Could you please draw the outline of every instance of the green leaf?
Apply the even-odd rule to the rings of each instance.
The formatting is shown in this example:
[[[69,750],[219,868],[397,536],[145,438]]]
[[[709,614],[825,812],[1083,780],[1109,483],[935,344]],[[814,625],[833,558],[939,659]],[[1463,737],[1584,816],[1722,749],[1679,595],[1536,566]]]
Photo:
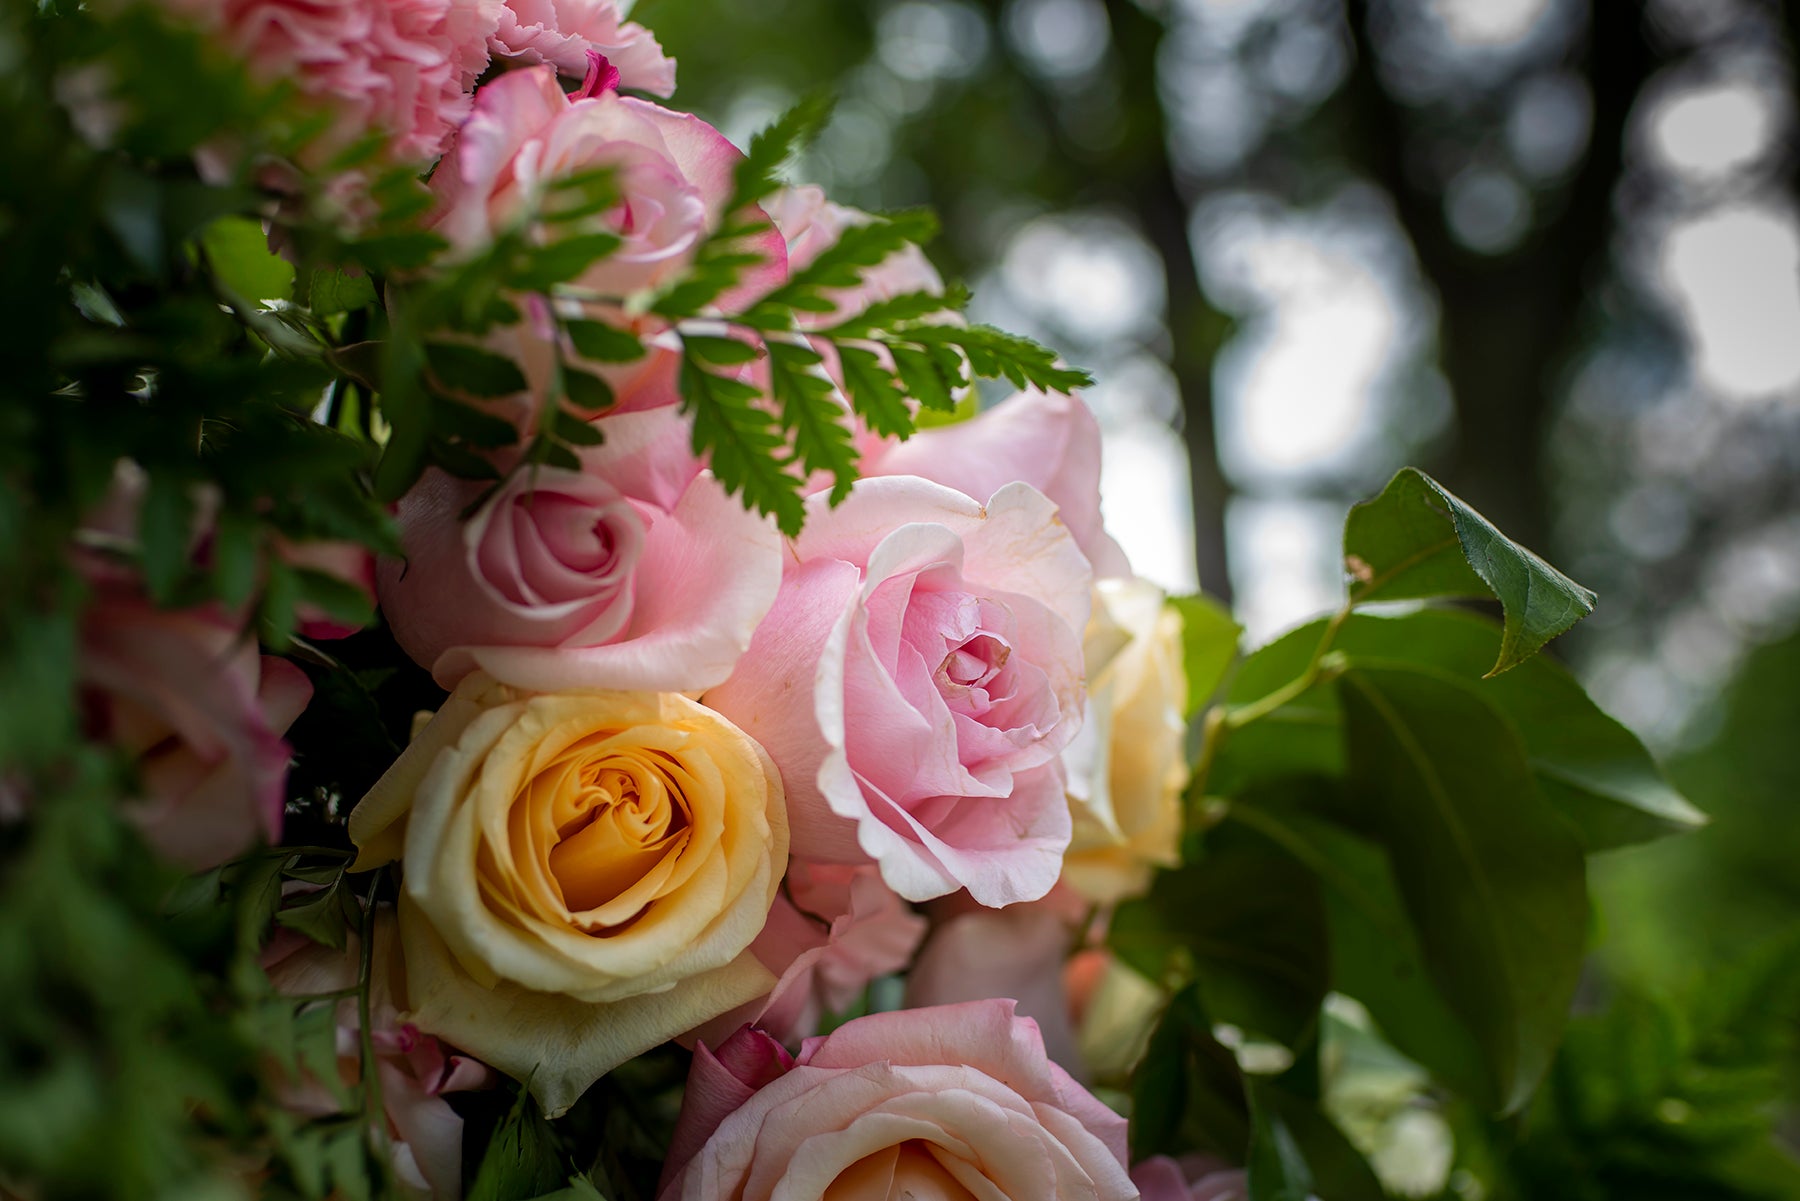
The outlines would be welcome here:
[[[1247,1155],[1248,1201],[1308,1201],[1314,1186],[1313,1176],[1298,1142],[1264,1088],[1251,1079],[1247,1084],[1252,1122],[1252,1132]]]
[[[546,246],[534,248],[529,252],[525,264],[510,275],[508,281],[513,287],[530,292],[548,291],[557,284],[577,278],[597,261],[613,253],[621,244],[622,238],[610,233],[591,233],[562,238]]]
[[[377,299],[371,277],[366,274],[353,274],[331,269],[318,269],[312,273],[307,307],[317,316],[326,316],[357,310],[374,304]]]
[[[1184,666],[1188,687],[1185,714],[1190,720],[1205,708],[1219,688],[1236,655],[1243,629],[1222,605],[1203,595],[1170,597],[1168,603],[1181,616]]]
[[[1442,670],[1465,680],[1510,723],[1523,742],[1532,774],[1545,797],[1574,828],[1587,851],[1601,851],[1691,830],[1705,824],[1706,817],[1671,786],[1637,737],[1598,708],[1568,671],[1541,655],[1498,677],[1481,678],[1503,637],[1498,625],[1479,615],[1451,610],[1426,610],[1401,616],[1353,615],[1337,633],[1333,646],[1351,662],[1402,662]],[[1317,772],[1336,776],[1344,771],[1339,736],[1341,715],[1333,689],[1318,687],[1255,723],[1232,733],[1213,775],[1214,790],[1229,792],[1257,773]],[[1272,692],[1299,676],[1327,625],[1322,620],[1295,631],[1253,654],[1240,668],[1227,699],[1244,704]]]
[[[1202,1149],[1235,1160],[1250,1138],[1250,1118],[1243,1076],[1234,1055],[1214,1038],[1211,1021],[1194,986],[1177,992],[1162,1015],[1131,1081],[1132,1119],[1129,1129],[1131,1157],[1135,1162],[1156,1154],[1177,1154]]]
[[[926,410],[936,412],[950,412],[955,410],[957,403],[953,393],[957,383],[943,374],[936,359],[928,351],[896,345],[890,348],[898,375],[908,394]]]
[[[571,1177],[555,1132],[536,1105],[530,1102],[528,1089],[521,1089],[513,1106],[494,1133],[483,1156],[474,1181],[467,1194],[467,1201],[528,1201],[562,1186]]]
[[[847,495],[856,477],[858,454],[834,385],[820,370],[822,357],[810,348],[773,340],[768,344],[771,392],[780,407],[782,425],[792,432],[795,455],[805,471],[827,471],[834,476],[833,504]]]
[[[193,530],[194,504],[187,480],[163,470],[152,475],[139,518],[139,536],[143,558],[145,579],[152,597],[160,604],[170,603],[189,566],[189,546]]]
[[[847,396],[855,412],[876,432],[885,436],[906,437],[913,431],[913,419],[903,389],[875,352],[861,347],[843,346],[839,352]]]
[[[816,94],[801,99],[773,123],[752,137],[748,150],[735,169],[733,194],[724,211],[733,213],[767,196],[780,186],[779,172],[792,157],[821,134],[831,118],[833,102],[828,95]]]
[[[237,296],[253,303],[289,300],[294,282],[294,267],[269,249],[267,237],[260,221],[241,216],[225,216],[213,221],[201,235],[200,241],[214,275],[222,285]]]
[[[506,357],[478,347],[459,343],[436,342],[425,345],[426,361],[438,384],[451,393],[481,397],[501,397],[514,395],[527,390],[528,382],[516,363]]]
[[[1397,474],[1379,497],[1351,508],[1344,533],[1344,556],[1351,577],[1350,596],[1355,603],[1455,596],[1499,599],[1504,611],[1505,629],[1498,658],[1488,674],[1496,676],[1521,662],[1594,610],[1595,595],[1557,571],[1532,552],[1512,542],[1482,516],[1423,473],[1408,467]]]
[[[756,405],[762,394],[753,385],[708,371],[692,353],[683,356],[680,380],[684,411],[693,417],[693,447],[696,453],[710,456],[710,466],[726,491],[742,495],[747,506],[775,516],[782,531],[790,536],[797,535],[805,518],[799,479],[783,469],[781,457],[786,443],[773,416]]]
[[[299,568],[295,572],[299,598],[304,602],[317,607],[340,623],[360,629],[374,622],[374,601],[363,588],[332,574],[308,568]]]
[[[599,321],[571,320],[563,324],[577,353],[583,358],[593,362],[609,363],[634,361],[645,356],[646,349],[636,335]]]
[[[612,406],[616,398],[611,386],[596,375],[565,365],[562,375],[567,400],[577,408],[588,413],[597,413]]]
[[[1340,677],[1351,784],[1387,852],[1434,982],[1482,1045],[1498,1085],[1498,1108],[1511,1113],[1523,1105],[1548,1066],[1563,1029],[1585,949],[1588,914],[1584,858],[1575,837],[1538,792],[1519,740],[1504,720],[1473,688],[1449,677],[1413,669],[1353,667]]]
[[[693,335],[684,335],[683,340],[684,347],[690,354],[707,363],[722,366],[738,366],[756,361],[762,352],[756,345],[733,338]]]
[[[1478,1042],[1433,983],[1383,848],[1317,816],[1339,807],[1327,781],[1307,781],[1233,801],[1228,818],[1263,833],[1313,870],[1322,887],[1329,930],[1333,989],[1364,1003],[1388,1042],[1452,1088],[1487,1109],[1497,1108],[1499,1091]]]
[[[1019,388],[1034,387],[1053,392],[1068,392],[1093,385],[1093,377],[1085,371],[1058,366],[1055,352],[1029,339],[985,325],[908,324],[891,333],[875,333],[875,339],[890,346],[911,343],[926,347],[953,347],[965,353],[975,374],[983,378],[1005,378]]]
[[[1189,958],[1204,1006],[1213,1017],[1294,1047],[1313,1032],[1330,977],[1325,917],[1315,875],[1277,846],[1248,828],[1225,826],[1208,833],[1203,852],[1180,870],[1158,872],[1147,896],[1120,904],[1109,929],[1108,943],[1120,959],[1155,982],[1166,979],[1179,952]]]
[[[605,436],[598,427],[565,410],[558,409],[554,416],[554,429],[556,438],[573,446],[593,446],[602,444]]]

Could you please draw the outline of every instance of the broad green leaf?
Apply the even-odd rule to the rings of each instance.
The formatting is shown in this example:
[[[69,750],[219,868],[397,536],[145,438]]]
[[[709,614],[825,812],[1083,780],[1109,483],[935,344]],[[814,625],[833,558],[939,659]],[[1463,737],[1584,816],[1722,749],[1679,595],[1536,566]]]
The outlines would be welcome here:
[[[1455,596],[1499,599],[1506,623],[1498,657],[1488,674],[1497,675],[1522,662],[1594,610],[1595,595],[1508,538],[1473,509],[1415,468],[1400,471],[1377,498],[1353,507],[1347,520],[1343,546],[1352,600],[1357,603]]]
[[[1315,781],[1232,801],[1229,818],[1259,831],[1311,868],[1321,885],[1328,922],[1333,990],[1355,998],[1367,1008],[1388,1042],[1448,1085],[1486,1109],[1500,1108],[1499,1092],[1480,1046],[1434,984],[1383,848],[1318,816],[1341,808],[1328,781]]]
[[[1218,689],[1236,656],[1239,639],[1243,631],[1223,606],[1203,595],[1170,597],[1168,603],[1180,614],[1183,625],[1183,652],[1188,691],[1185,713],[1190,719],[1204,709]]]
[[[564,388],[569,402],[577,408],[588,413],[597,413],[612,406],[616,398],[611,386],[598,376],[584,371],[565,366],[563,370]]]
[[[431,372],[440,386],[452,393],[481,397],[509,396],[527,390],[527,381],[517,364],[510,359],[478,347],[460,343],[437,342],[425,345],[425,356]]]
[[[1538,791],[1519,740],[1500,714],[1471,687],[1447,675],[1394,667],[1353,667],[1340,677],[1350,783],[1389,859],[1434,982],[1481,1044],[1496,1078],[1501,1109],[1510,1113],[1523,1105],[1547,1069],[1565,1023],[1585,948],[1588,914],[1584,858],[1574,835]]]
[[[193,532],[195,508],[187,480],[164,471],[153,474],[140,512],[138,533],[143,559],[145,579],[153,598],[160,604],[169,604],[189,565],[189,547]]]
[[[295,272],[291,264],[271,251],[261,222],[242,216],[226,216],[211,222],[199,239],[208,263],[219,282],[241,299],[254,303],[288,300],[292,294]]]
[[[1313,1189],[1313,1176],[1297,1140],[1275,1107],[1267,1089],[1250,1079],[1247,1086],[1252,1122],[1252,1131],[1246,1161],[1249,1201],[1308,1201]]]
[[[1208,833],[1202,853],[1180,870],[1158,873],[1147,896],[1120,905],[1109,928],[1109,945],[1124,962],[1156,982],[1189,962],[1206,1009],[1214,1018],[1294,1046],[1316,1027],[1318,1008],[1330,983],[1325,919],[1315,876],[1260,833],[1230,825]]]
[[[1315,1103],[1288,1091],[1279,1083],[1252,1077],[1245,1080],[1253,1117],[1252,1142],[1247,1156],[1251,1197],[1256,1198],[1262,1185],[1265,1195],[1305,1198],[1313,1193],[1337,1201],[1388,1201],[1380,1181],[1364,1157]]]
[[[1575,829],[1587,851],[1600,851],[1698,828],[1707,820],[1667,780],[1637,737],[1601,710],[1563,667],[1539,655],[1499,677],[1481,678],[1503,636],[1494,623],[1475,614],[1449,610],[1425,610],[1399,617],[1355,615],[1338,631],[1332,646],[1352,662],[1403,662],[1440,670],[1467,681],[1486,702],[1501,711],[1523,742],[1531,771],[1545,797]],[[1260,721],[1233,732],[1214,775],[1213,791],[1230,792],[1252,776],[1265,771],[1340,774],[1343,768],[1338,732],[1341,718],[1335,691],[1319,686]],[[1272,692],[1299,676],[1327,626],[1322,620],[1295,631],[1250,656],[1233,679],[1227,700],[1242,705]]]
[[[326,316],[356,310],[375,303],[376,299],[372,278],[366,274],[353,274],[329,269],[314,270],[311,276],[307,307],[317,316]]]
[[[1211,1021],[1194,986],[1176,993],[1162,1015],[1132,1080],[1131,1154],[1134,1161],[1153,1155],[1206,1150],[1235,1160],[1250,1139],[1250,1118],[1243,1077],[1234,1055],[1214,1038]]]

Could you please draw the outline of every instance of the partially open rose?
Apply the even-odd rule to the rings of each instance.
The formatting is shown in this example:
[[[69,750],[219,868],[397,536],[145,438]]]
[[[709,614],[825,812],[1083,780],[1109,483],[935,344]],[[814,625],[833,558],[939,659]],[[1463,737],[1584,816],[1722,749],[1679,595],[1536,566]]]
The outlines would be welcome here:
[[[731,678],[705,698],[764,745],[782,770],[795,820],[796,855],[824,862],[877,862],[888,885],[908,900],[926,900],[965,887],[983,905],[998,906],[1041,897],[1055,884],[1071,828],[1059,753],[1079,728],[1084,700],[1080,638],[1090,607],[1090,568],[1046,498],[1025,484],[1008,485],[985,503],[914,477],[862,480],[836,510],[815,496],[776,602]]]
[[[747,949],[763,925],[787,859],[787,826],[779,776],[759,747],[722,717],[677,694],[574,692],[547,695],[518,692],[477,673],[467,679],[350,817],[360,870],[400,858],[404,879],[398,907],[414,1023],[524,1081],[552,1115],[565,1110],[593,1080],[629,1058],[769,990],[774,978]]]
[[[477,668],[509,684],[546,691],[570,687],[683,692],[707,687],[726,679],[776,595],[782,571],[781,541],[772,520],[750,513],[721,487],[690,452],[688,426],[672,408],[601,419],[605,443],[584,451],[580,473],[551,468],[519,471],[465,521],[460,516],[486,486],[432,470],[401,500],[397,513],[406,560],[384,560],[379,573],[381,604],[402,647],[448,688]]]
[[[1047,1059],[1035,1023],[1015,1016],[1011,1001],[990,1001],[872,1015],[846,1024],[828,1036],[809,1040],[793,1062],[761,1032],[747,1027],[714,1054],[703,1046],[696,1053],[659,1196],[662,1201],[773,1201],[777,1198],[917,1197],[961,1201],[1009,1197],[1039,1201],[1125,1201],[1139,1194],[1126,1173],[1125,1122]]]

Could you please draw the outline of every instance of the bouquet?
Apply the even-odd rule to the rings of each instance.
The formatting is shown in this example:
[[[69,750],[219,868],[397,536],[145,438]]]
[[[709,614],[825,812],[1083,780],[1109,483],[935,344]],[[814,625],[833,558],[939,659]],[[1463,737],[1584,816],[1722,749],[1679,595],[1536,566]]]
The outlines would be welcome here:
[[[1380,1198],[1391,1185],[1367,1160],[1382,1138],[1333,1092],[1348,1048],[1377,1046],[1419,1068],[1408,1105],[1496,1120],[1530,1106],[1565,1024],[1587,941],[1586,855],[1698,823],[1637,742],[1537,651],[1592,609],[1594,597],[1414,470],[1348,517],[1342,609],[1244,657],[1227,611],[1139,580],[1100,516],[1098,426],[1076,393],[1091,380],[1044,347],[965,318],[969,296],[930,265],[931,215],[851,211],[784,174],[830,108],[808,99],[742,148],[670,103],[677,65],[616,0],[11,0],[0,28],[0,320],[5,321],[0,698],[0,1192],[32,1197],[837,1198]],[[1426,601],[1497,601],[1499,618]]]

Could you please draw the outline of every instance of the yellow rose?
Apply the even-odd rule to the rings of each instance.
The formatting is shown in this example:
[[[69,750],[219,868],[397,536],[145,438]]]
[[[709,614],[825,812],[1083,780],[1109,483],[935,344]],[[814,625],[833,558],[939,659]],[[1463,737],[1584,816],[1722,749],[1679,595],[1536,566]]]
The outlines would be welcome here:
[[[776,981],[747,948],[763,926],[786,864],[788,833],[780,777],[763,748],[720,715],[678,694],[591,692],[536,694],[511,689],[479,673],[467,678],[350,817],[359,871],[399,859],[404,879],[398,909],[415,1024],[529,1084],[549,1114],[561,1113],[604,1072],[702,1022],[767,993]]]
[[[1062,880],[1092,901],[1109,904],[1146,891],[1153,867],[1178,865],[1181,828],[1181,795],[1189,779],[1184,711],[1187,688],[1183,659],[1181,618],[1155,586],[1136,578],[1097,581],[1094,608],[1084,642],[1089,688],[1087,724],[1065,754],[1073,819],[1073,837],[1064,862]]]

